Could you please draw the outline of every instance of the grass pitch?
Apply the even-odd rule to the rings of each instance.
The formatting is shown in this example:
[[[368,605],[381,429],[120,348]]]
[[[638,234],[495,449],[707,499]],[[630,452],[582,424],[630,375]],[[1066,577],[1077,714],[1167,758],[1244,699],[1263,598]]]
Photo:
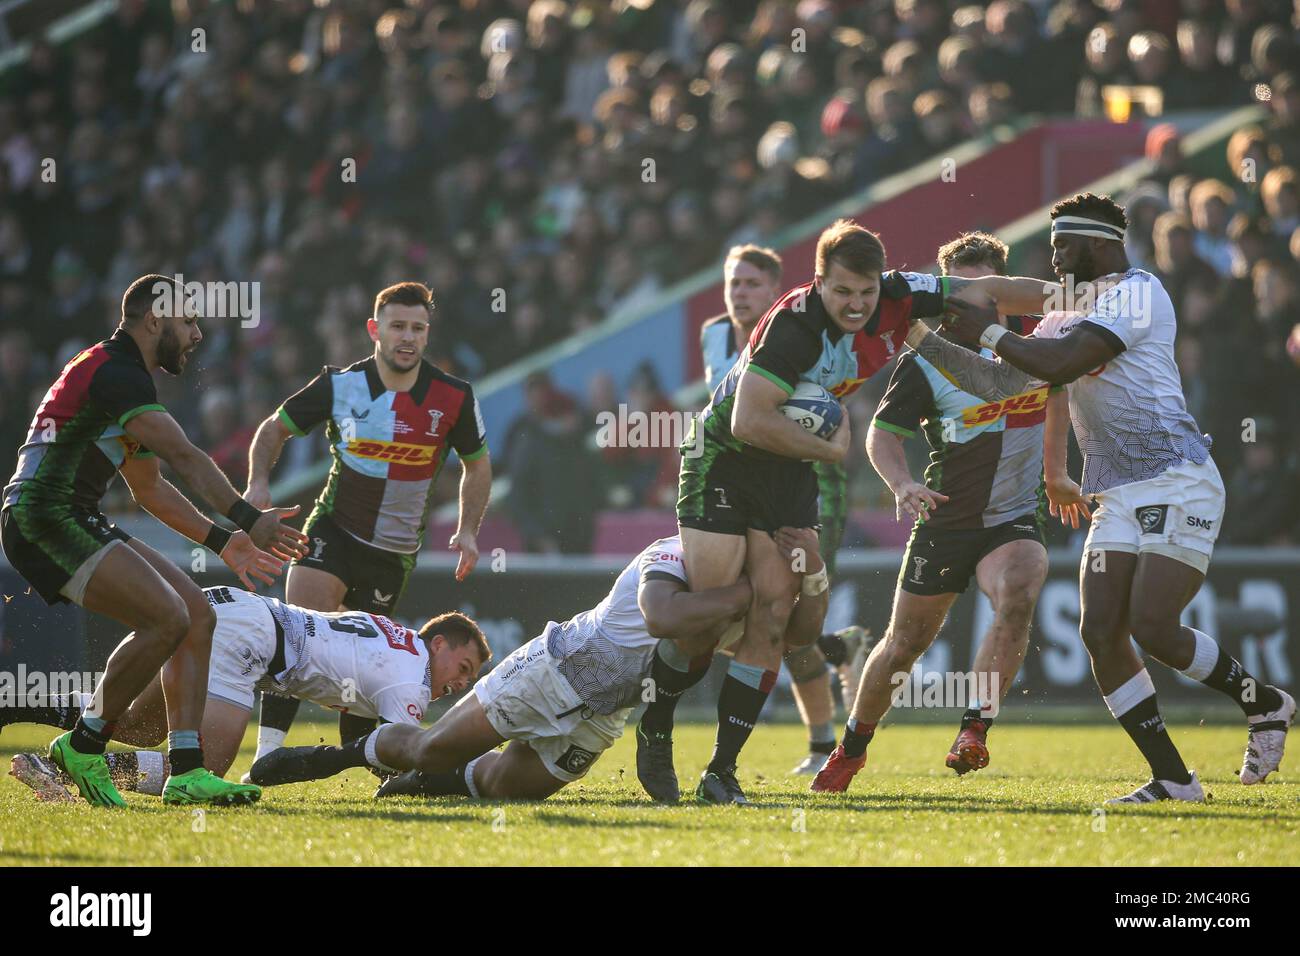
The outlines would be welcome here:
[[[1210,803],[1098,810],[1103,800],[1144,782],[1146,769],[1122,731],[1114,726],[1007,724],[991,733],[992,766],[960,780],[941,763],[955,730],[949,725],[885,727],[871,745],[869,764],[845,795],[811,795],[807,779],[786,775],[804,752],[801,726],[760,725],[744,754],[740,778],[756,807],[654,806],[636,783],[631,731],[598,762],[585,780],[540,803],[490,803],[457,798],[371,800],[374,779],[362,770],[317,783],[268,789],[257,807],[208,810],[166,807],[156,798],[128,794],[127,811],[41,804],[14,778],[0,775],[0,866],[33,865],[763,865],[1294,865],[1300,834],[1300,787],[1279,773],[1263,786],[1243,787],[1234,778],[1246,737],[1244,727],[1174,726],[1171,733],[1213,797]],[[710,752],[713,729],[699,724],[677,728],[677,763],[684,790],[693,785]],[[55,731],[25,725],[0,732],[4,772],[16,750],[44,749]],[[291,745],[336,739],[333,725],[301,721],[290,735]],[[256,736],[251,728],[232,775],[243,773],[251,762]],[[1284,772],[1299,758],[1292,752],[1283,763]]]

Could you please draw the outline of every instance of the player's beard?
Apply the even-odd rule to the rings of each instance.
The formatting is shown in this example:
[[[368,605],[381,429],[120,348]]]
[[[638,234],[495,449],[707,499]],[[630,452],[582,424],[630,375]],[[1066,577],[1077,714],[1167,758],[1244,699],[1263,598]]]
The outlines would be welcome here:
[[[176,376],[180,375],[183,369],[183,350],[178,336],[170,326],[164,324],[157,346],[157,360],[160,368],[172,375]]]
[[[379,350],[379,357],[390,370],[395,373],[403,373],[408,372],[419,365],[423,354],[419,351],[415,352],[409,365],[404,366],[399,363],[406,357],[397,355],[395,351],[391,352],[381,346]]]
[[[1072,275],[1075,283],[1092,283],[1100,274],[1095,262],[1092,249],[1084,248],[1079,254],[1073,268],[1068,275]],[[1065,281],[1066,275],[1062,275],[1060,280]]]

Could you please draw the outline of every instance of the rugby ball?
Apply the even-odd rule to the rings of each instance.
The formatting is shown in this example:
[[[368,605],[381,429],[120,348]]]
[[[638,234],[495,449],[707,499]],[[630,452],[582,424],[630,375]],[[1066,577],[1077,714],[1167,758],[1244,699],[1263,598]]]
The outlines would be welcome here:
[[[781,407],[783,413],[820,438],[829,439],[841,423],[842,411],[839,403],[827,389],[815,383],[803,382],[798,385],[793,393]]]

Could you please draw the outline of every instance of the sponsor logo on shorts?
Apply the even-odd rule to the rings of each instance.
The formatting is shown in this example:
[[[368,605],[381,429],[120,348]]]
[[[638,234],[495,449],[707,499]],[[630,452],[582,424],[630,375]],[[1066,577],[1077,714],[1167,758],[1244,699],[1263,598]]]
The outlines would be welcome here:
[[[1036,531],[1036,527],[1034,525],[1030,525],[1014,524],[1012,527],[1016,530],[1030,532]]]
[[[311,539],[313,546],[313,552],[311,556],[313,560],[319,560],[326,545],[326,540],[318,537],[314,537]]]
[[[1212,529],[1213,519],[1205,519],[1188,515],[1186,521],[1187,526],[1202,529],[1207,531]]]
[[[373,591],[373,597],[376,604],[385,606],[392,601],[394,594],[392,593],[386,595],[381,593],[377,587]]]
[[[584,773],[594,760],[597,754],[572,744],[556,761],[556,766],[563,771],[576,775]]]
[[[1143,534],[1159,534],[1164,532],[1168,508],[1167,504],[1144,506],[1136,509],[1135,514]]]
[[[494,707],[498,718],[510,727],[516,727],[516,723],[511,717],[503,705],[497,703]]]
[[[911,580],[916,583],[924,583],[921,576],[923,572],[923,568],[928,562],[928,558],[913,556],[914,568],[913,575]]]
[[[715,487],[713,490],[718,494],[718,502],[717,507],[720,509],[729,509],[732,507],[727,503],[726,489],[722,487]]]

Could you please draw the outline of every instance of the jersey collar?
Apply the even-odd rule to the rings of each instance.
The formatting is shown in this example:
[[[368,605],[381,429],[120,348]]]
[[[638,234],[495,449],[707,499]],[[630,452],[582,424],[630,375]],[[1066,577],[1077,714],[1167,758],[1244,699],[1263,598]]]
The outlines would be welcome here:
[[[408,393],[413,401],[417,406],[422,405],[434,378],[434,372],[432,364],[425,359],[421,359],[420,369],[416,381]],[[372,355],[362,364],[372,401],[376,400],[388,390],[380,377],[375,356]]]
[[[129,357],[143,368],[147,368],[141,350],[132,336],[124,329],[119,327],[113,332],[108,341],[116,343]]]

